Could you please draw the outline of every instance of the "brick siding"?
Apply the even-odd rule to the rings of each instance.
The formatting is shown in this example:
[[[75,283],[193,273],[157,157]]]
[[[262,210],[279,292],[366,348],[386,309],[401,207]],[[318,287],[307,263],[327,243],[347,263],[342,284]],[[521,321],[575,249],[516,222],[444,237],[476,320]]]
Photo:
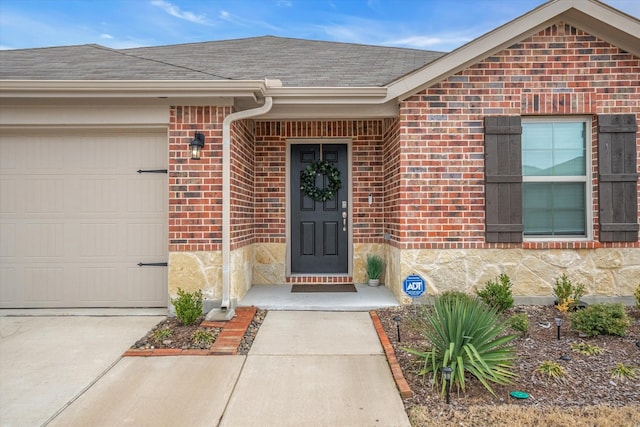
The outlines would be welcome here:
[[[170,110],[169,147],[169,178],[169,251],[209,251],[221,249],[222,234],[221,223],[222,201],[222,123],[225,116],[231,113],[231,107],[185,106],[174,106]],[[188,146],[196,130],[203,133],[205,137],[205,145],[200,160],[191,160]]]
[[[285,197],[286,173],[286,141],[290,138],[307,138],[312,142],[329,142],[333,138],[352,140],[353,220],[354,243],[367,243],[380,242],[382,238],[384,215],[383,140],[385,122],[381,120],[351,121],[257,121],[255,132],[256,144],[255,187],[256,209],[255,242],[285,243],[285,217],[286,201]],[[369,207],[368,200],[369,192],[374,197],[374,203]]]
[[[516,244],[485,244],[484,239],[484,155],[483,118],[488,115],[555,115],[576,114],[593,115],[592,174],[597,178],[595,114],[636,113],[640,122],[640,59],[560,21],[543,31],[484,60],[405,100],[400,106],[400,192],[398,229],[389,228],[400,247],[409,249],[506,247],[551,248],[638,247],[638,243],[606,244],[597,242],[598,206],[597,181],[593,182],[593,221],[596,240],[592,242],[544,242]]]

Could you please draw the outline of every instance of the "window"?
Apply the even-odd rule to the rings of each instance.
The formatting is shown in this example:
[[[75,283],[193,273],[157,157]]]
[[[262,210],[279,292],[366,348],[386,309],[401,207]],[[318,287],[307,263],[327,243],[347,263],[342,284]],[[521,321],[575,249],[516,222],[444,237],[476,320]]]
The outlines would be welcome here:
[[[589,237],[590,224],[590,163],[588,146],[590,126],[590,119],[523,119],[522,126],[522,199],[523,207],[522,216],[525,238],[565,238]]]

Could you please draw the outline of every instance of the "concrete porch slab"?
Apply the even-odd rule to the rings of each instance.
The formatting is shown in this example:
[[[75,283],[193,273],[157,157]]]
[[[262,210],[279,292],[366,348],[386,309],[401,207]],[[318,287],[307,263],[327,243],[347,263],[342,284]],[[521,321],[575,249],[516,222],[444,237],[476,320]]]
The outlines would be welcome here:
[[[254,355],[289,355],[293,354],[302,355],[351,355],[384,354],[378,338],[369,314],[365,312],[311,312],[289,311],[269,311],[255,339],[249,354]]]
[[[357,292],[319,293],[291,293],[291,285],[253,285],[246,294],[239,302],[238,306],[254,306],[261,309],[276,310],[321,311],[366,311],[388,307],[392,307],[400,305],[391,290],[384,286],[372,287],[367,285],[355,284]]]
[[[126,425],[149,426],[215,426],[223,413],[244,362],[245,356],[218,356],[214,357],[192,356],[178,357],[124,358],[91,388],[50,423],[50,426],[122,426]]]
[[[400,397],[391,376],[385,356],[356,355],[340,356],[315,355],[285,356],[249,355],[221,423],[221,427],[288,426],[328,426],[410,426]]]

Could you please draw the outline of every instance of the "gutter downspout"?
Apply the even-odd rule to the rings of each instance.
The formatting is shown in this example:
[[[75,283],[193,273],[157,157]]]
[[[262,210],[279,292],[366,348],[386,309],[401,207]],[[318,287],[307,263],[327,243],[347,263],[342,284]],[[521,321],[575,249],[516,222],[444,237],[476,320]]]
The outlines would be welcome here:
[[[231,153],[230,143],[231,137],[231,124],[235,121],[262,115],[270,111],[273,104],[272,96],[266,96],[265,101],[263,105],[254,109],[246,110],[230,114],[223,120],[222,159],[223,163],[222,178],[222,254],[222,300],[220,309],[225,312],[230,306],[230,252],[231,248],[230,241],[231,205],[230,201],[231,181],[230,155]]]

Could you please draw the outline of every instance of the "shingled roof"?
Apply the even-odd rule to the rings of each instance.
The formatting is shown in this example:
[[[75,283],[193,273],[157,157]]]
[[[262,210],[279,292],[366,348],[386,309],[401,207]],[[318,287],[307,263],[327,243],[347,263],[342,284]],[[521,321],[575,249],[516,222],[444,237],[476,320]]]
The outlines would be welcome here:
[[[383,86],[427,64],[443,55],[439,52],[411,49],[264,36],[252,38],[116,50],[97,45],[86,45],[0,51],[0,78],[7,80],[247,80],[280,79],[285,87],[354,87]]]

